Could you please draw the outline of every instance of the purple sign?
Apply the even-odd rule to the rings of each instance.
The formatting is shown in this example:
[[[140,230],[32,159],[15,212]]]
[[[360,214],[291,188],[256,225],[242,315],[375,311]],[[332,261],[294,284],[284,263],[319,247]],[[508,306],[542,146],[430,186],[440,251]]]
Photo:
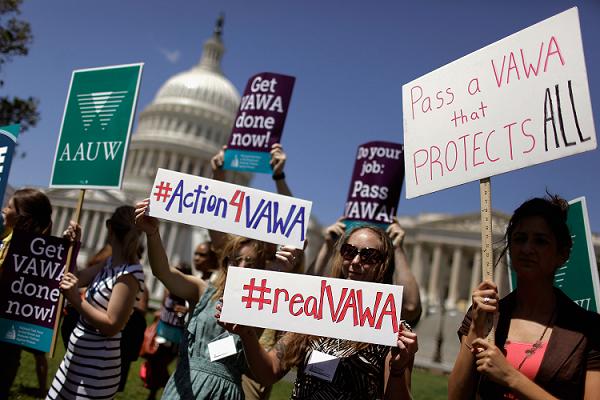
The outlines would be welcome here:
[[[375,141],[359,145],[344,214],[346,220],[366,222],[378,224],[390,224],[396,213],[404,178],[404,149],[402,144],[379,141]]]
[[[59,295],[59,284],[65,266],[69,242],[65,239],[49,236],[32,234],[14,230],[7,254],[1,269],[0,286],[0,340],[45,351],[49,351],[54,331]]]
[[[273,144],[280,142],[283,129],[295,81],[295,77],[271,73],[261,73],[250,78],[246,86],[225,153],[224,168],[236,170],[266,173],[271,173],[270,160],[270,151]]]

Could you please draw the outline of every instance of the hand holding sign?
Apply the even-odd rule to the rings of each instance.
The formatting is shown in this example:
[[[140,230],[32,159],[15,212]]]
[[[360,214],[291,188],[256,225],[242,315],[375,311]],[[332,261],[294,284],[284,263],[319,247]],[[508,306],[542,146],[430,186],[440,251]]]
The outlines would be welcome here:
[[[404,178],[404,152],[402,144],[374,141],[360,145],[358,149],[345,209],[345,216],[348,220],[372,223],[382,225],[390,224],[396,211]]]
[[[212,170],[212,175],[213,173],[212,179],[220,181],[225,181],[225,173],[223,169],[224,161],[224,156],[227,146],[222,146],[221,150],[215,155],[211,158],[210,162]]]
[[[65,297],[70,303],[74,305],[80,303],[81,299],[79,291],[79,282],[77,277],[72,273],[68,272],[64,274],[59,284],[59,288]]]
[[[150,216],[148,214],[150,199],[147,198],[142,201],[136,204],[135,215],[135,223],[137,227],[145,233],[150,236],[158,232],[159,223],[158,219]]]
[[[398,337],[397,346],[391,348],[390,367],[390,375],[395,376],[403,374],[411,362],[414,355],[418,350],[418,342],[416,333],[410,331],[401,326],[402,328],[399,332]]]
[[[271,167],[269,153],[273,144],[280,142],[295,80],[295,77],[272,73],[260,73],[250,78],[245,89],[224,158],[224,169],[265,173],[271,173]]]

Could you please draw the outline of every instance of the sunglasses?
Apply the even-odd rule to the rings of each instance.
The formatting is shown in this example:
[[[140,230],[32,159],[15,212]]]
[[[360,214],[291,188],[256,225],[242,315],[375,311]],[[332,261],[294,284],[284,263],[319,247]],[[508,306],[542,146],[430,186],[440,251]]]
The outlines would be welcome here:
[[[376,264],[382,262],[384,258],[383,254],[380,250],[372,248],[364,248],[360,249],[350,244],[346,243],[341,246],[340,251],[341,256],[346,260],[349,261],[353,260],[356,256],[358,254],[362,263],[369,264]]]
[[[246,256],[246,257],[242,256],[239,256],[235,257],[228,257],[227,260],[227,264],[233,266],[239,266],[242,262],[243,261],[245,262],[245,266],[249,268],[253,268],[255,266],[256,262],[254,258]]]

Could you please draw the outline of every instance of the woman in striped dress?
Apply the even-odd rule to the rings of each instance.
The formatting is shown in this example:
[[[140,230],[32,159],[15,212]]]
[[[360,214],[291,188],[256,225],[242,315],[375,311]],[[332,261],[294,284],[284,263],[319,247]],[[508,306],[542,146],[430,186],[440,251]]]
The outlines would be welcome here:
[[[47,399],[113,399],[119,386],[121,365],[120,348],[121,331],[132,313],[135,299],[143,290],[144,275],[137,254],[140,233],[134,223],[134,208],[129,206],[121,206],[106,223],[108,231],[108,240],[112,247],[112,256],[106,262],[83,270],[76,276],[70,273],[65,274],[60,284],[61,289],[66,298],[81,315],[76,327],[70,337],[67,350],[49,391]],[[79,237],[79,227],[72,223],[66,234],[74,238]],[[80,297],[78,287],[88,286],[85,300]]]

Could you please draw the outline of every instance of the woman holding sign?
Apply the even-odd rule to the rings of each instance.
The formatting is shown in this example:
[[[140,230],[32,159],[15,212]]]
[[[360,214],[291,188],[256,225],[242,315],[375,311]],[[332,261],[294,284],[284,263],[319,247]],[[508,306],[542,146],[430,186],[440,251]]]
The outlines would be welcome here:
[[[135,225],[134,216],[134,208],[130,206],[120,206],[106,222],[108,233],[108,242],[112,248],[112,255],[104,262],[82,270],[78,274],[66,273],[59,284],[64,295],[80,315],[79,320],[71,335],[65,356],[57,371],[48,394],[48,399],[112,399],[117,392],[121,377],[121,332],[132,314],[135,302],[144,290],[144,275],[138,256],[140,232]],[[76,240],[80,235],[80,228],[72,222],[64,235]],[[79,287],[88,286],[84,300],[80,296]]]
[[[180,357],[176,370],[169,380],[163,394],[163,399],[222,399],[243,400],[244,396],[241,384],[242,374],[248,370],[240,339],[229,334],[219,325],[214,317],[214,311],[216,304],[223,294],[227,275],[227,267],[232,265],[244,268],[262,268],[268,258],[273,258],[266,243],[252,239],[229,235],[221,249],[218,277],[214,285],[192,275],[185,275],[170,266],[160,236],[158,219],[145,215],[150,201],[146,200],[136,205],[136,223],[147,235],[149,260],[153,273],[171,293],[189,302],[191,312],[180,346]],[[293,254],[289,253],[287,263],[293,263]]]
[[[509,221],[505,237],[512,264],[517,276],[518,287],[502,300],[498,300],[497,286],[489,281],[483,281],[472,294],[473,303],[458,332],[462,344],[449,380],[449,399],[471,399],[477,394],[483,399],[597,399],[600,392],[600,315],[586,311],[574,303],[559,289],[553,286],[555,271],[568,260],[572,245],[572,240],[566,221],[568,204],[558,197],[529,199],[517,209]],[[487,318],[497,312],[499,316],[494,343],[488,343],[485,338]]]
[[[0,246],[0,276],[2,272],[2,265],[9,249],[14,229],[37,234],[49,234],[52,228],[52,207],[50,201],[46,195],[37,189],[25,188],[16,191],[2,210],[2,214],[4,222],[4,230],[2,242]],[[0,354],[2,358],[0,365],[0,399],[8,398],[9,390],[16,376],[19,366],[22,347],[0,341]],[[48,365],[45,353],[32,349],[25,349],[34,355],[36,366],[36,372],[39,385],[39,391],[42,396],[46,394]]]
[[[281,378],[293,367],[299,367],[292,397],[294,399],[312,399],[317,392],[322,399],[333,398],[353,399],[378,398],[393,398],[406,399],[411,398],[410,385],[414,354],[417,350],[417,337],[404,322],[401,326],[396,347],[392,348],[385,346],[292,333],[288,333],[281,338],[272,350],[268,352],[260,345],[254,328],[222,323],[226,328],[240,335],[251,371],[258,381],[264,384],[270,384]],[[394,246],[387,234],[381,229],[371,226],[361,226],[352,230],[338,241],[332,265],[332,277],[379,283],[391,283],[393,272]],[[320,356],[339,360],[334,368],[328,369],[324,375],[322,369],[318,378],[311,371],[312,357]],[[220,304],[217,308],[217,319],[220,315]]]

